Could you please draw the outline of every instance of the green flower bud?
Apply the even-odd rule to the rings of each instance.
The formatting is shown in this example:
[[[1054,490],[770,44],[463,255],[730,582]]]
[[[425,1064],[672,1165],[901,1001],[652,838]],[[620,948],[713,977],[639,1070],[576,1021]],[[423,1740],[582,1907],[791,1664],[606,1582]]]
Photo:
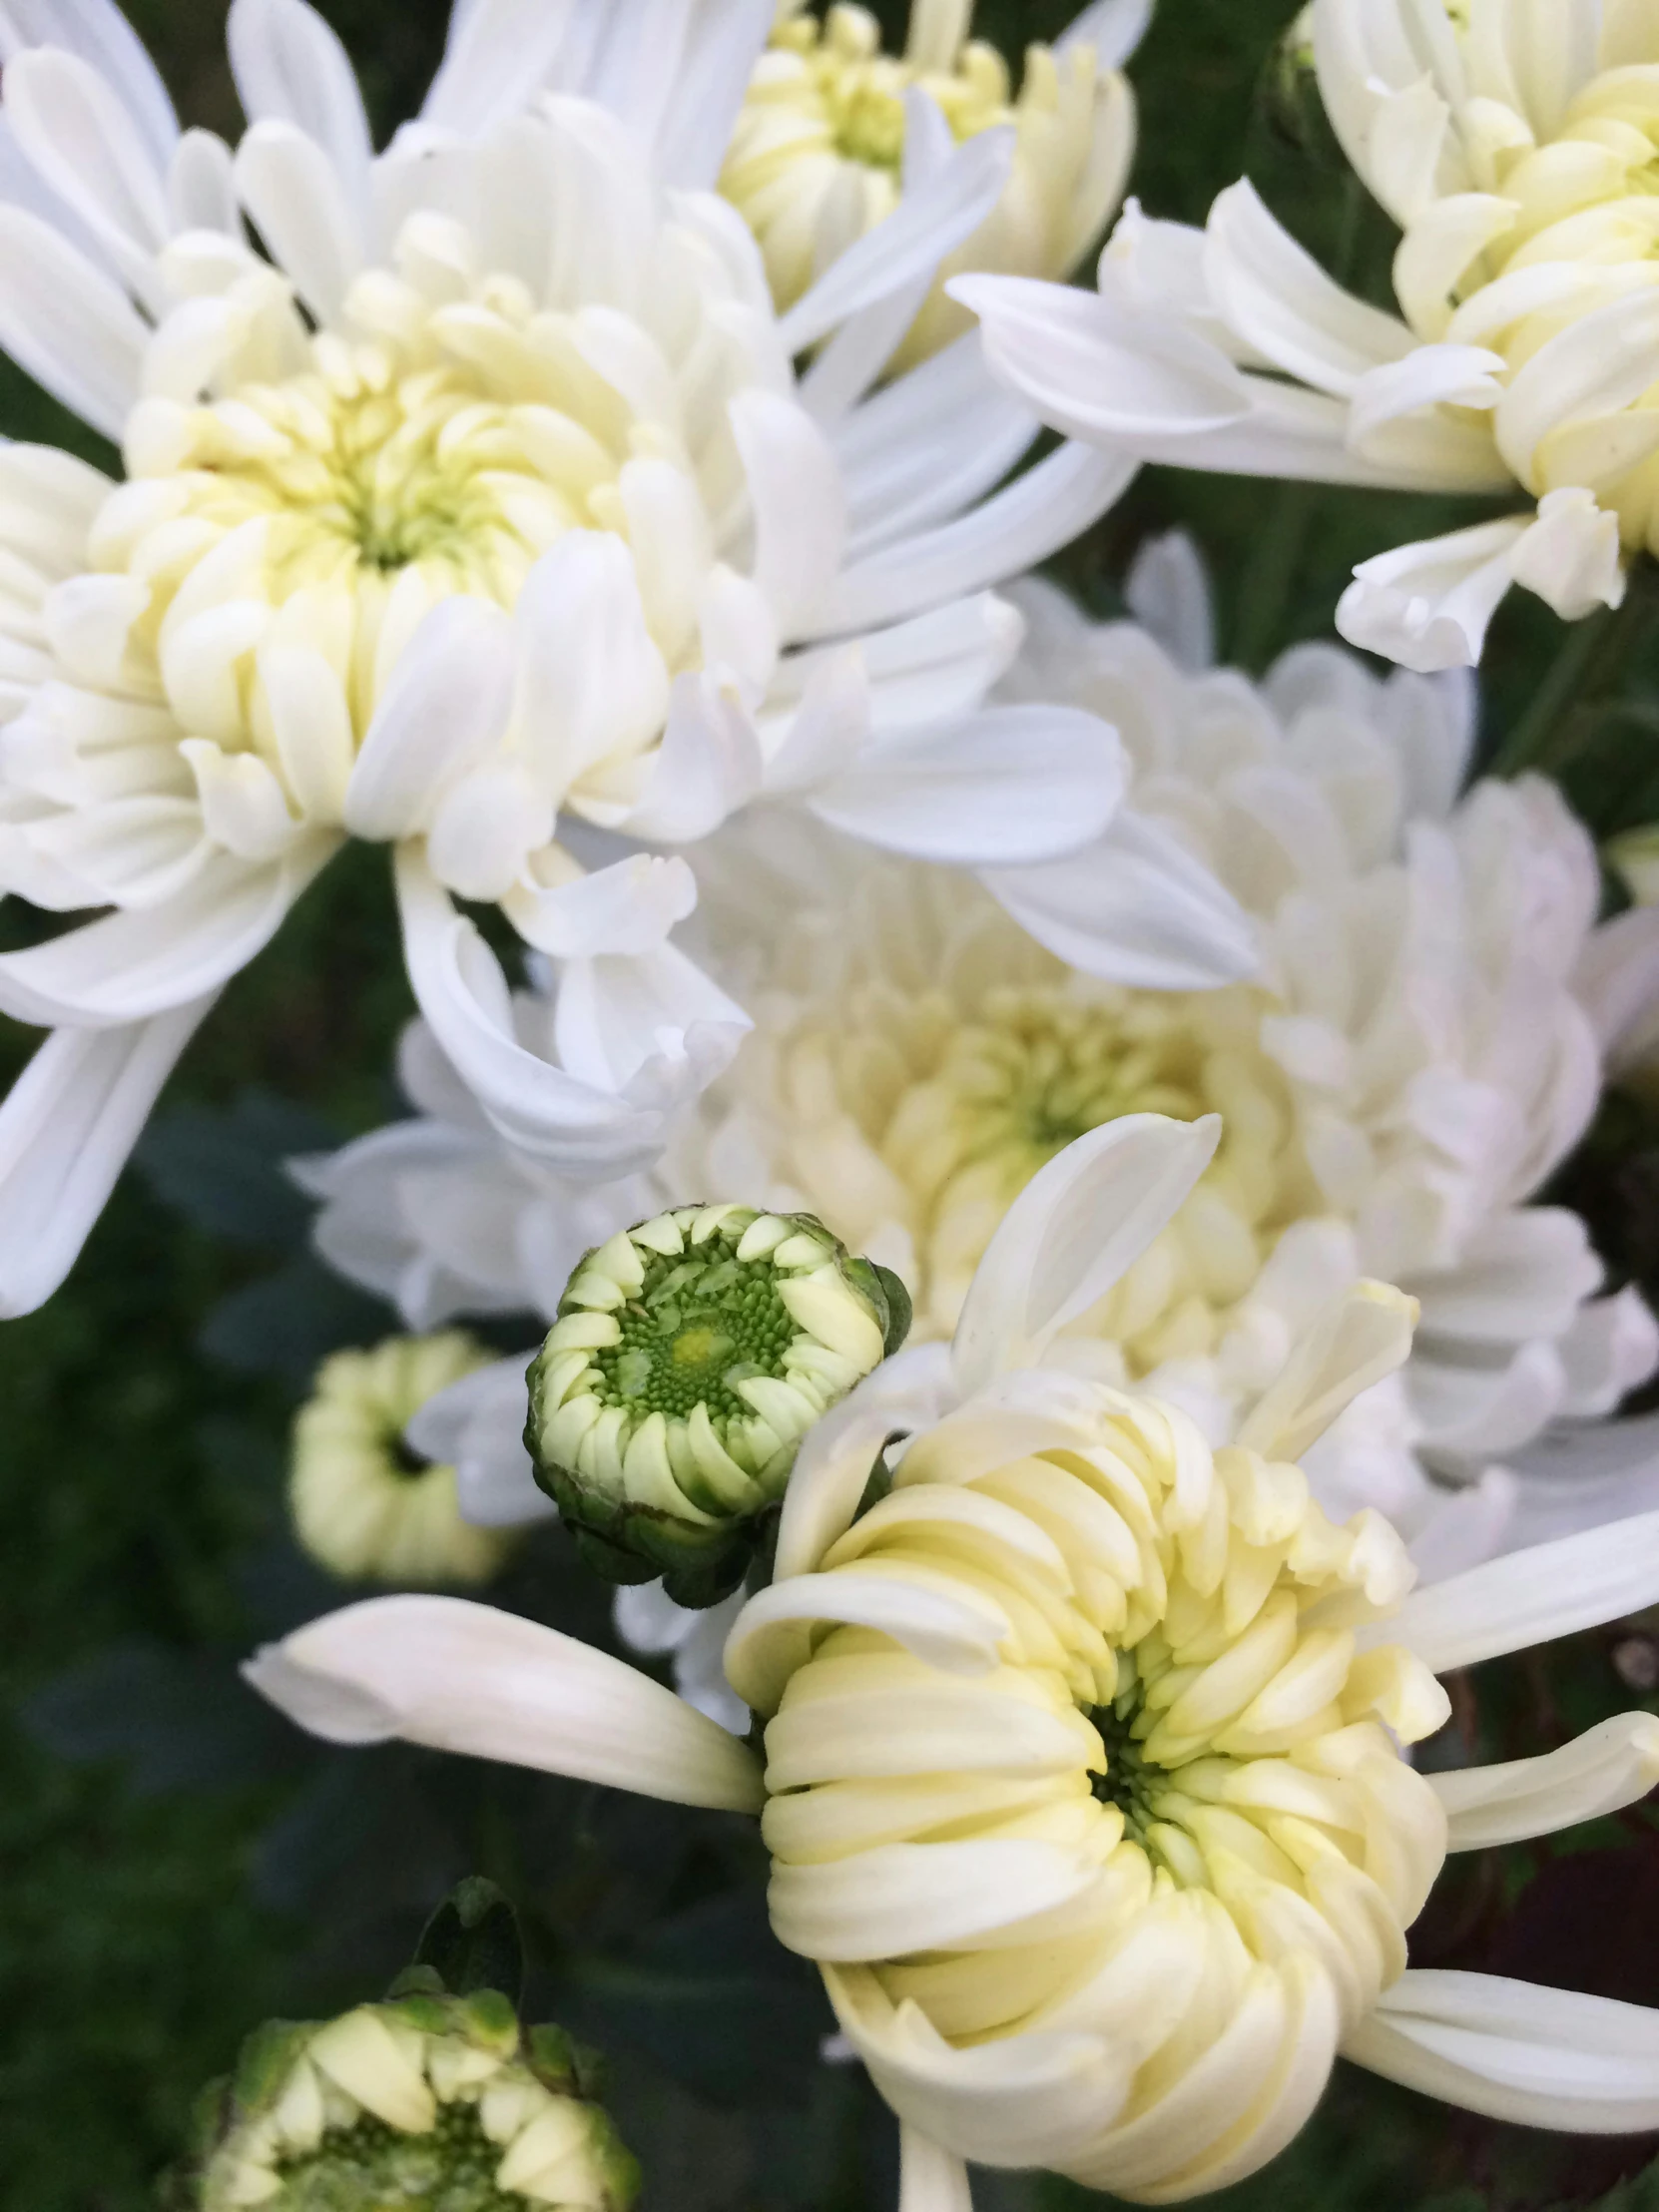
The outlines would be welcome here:
[[[392,1339],[368,1351],[341,1352],[322,1363],[310,1398],[295,1419],[292,1437],[289,1498],[296,1535],[313,1558],[336,1575],[421,1587],[468,1586],[485,1582],[499,1568],[513,1539],[510,1532],[474,1527],[461,1517],[454,1468],[419,1459],[404,1440],[404,1427],[438,1391],[490,1363],[491,1355],[462,1331]]]
[[[590,1562],[612,1581],[639,1582],[662,1575],[669,1594],[685,1606],[714,1605],[741,1580],[809,1428],[902,1342],[910,1319],[909,1299],[895,1276],[851,1255],[812,1215],[779,1216],[732,1204],[682,1208],[620,1234],[584,1257],[566,1289],[554,1327],[529,1371],[530,1408],[525,1437],[541,1484],[555,1500]]]
[[[523,2029],[508,1998],[484,1988],[469,1994],[417,1993],[359,2007],[328,2023],[272,2023],[248,2039],[234,2077],[212,2087],[201,2102],[197,2154],[172,2176],[163,2197],[172,2212],[530,2212],[530,2208],[565,2207],[571,2212],[627,2212],[638,2190],[639,2171],[595,2097],[597,2080],[593,2058],[556,2028]]]

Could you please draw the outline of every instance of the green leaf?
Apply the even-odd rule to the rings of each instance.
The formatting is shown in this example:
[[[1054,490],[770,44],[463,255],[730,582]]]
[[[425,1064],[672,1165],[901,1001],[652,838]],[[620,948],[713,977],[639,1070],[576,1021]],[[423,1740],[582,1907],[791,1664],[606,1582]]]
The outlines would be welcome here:
[[[524,1973],[523,1946],[515,1909],[498,1887],[483,1877],[469,1877],[457,1886],[435,1912],[423,1932],[412,1964],[433,1970],[442,1988],[458,1997],[482,1990],[501,1991],[516,2007],[522,1992]]]

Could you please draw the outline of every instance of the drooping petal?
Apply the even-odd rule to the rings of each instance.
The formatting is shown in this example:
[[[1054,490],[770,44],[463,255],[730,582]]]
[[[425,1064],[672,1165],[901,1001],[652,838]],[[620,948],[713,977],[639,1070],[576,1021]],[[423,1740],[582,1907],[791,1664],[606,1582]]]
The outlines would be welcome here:
[[[261,1652],[244,1670],[252,1684],[297,1723],[329,1741],[360,1745],[394,1738],[629,1790],[671,1802],[745,1812],[758,1811],[764,1797],[754,1756],[723,1729],[626,1664],[541,1625],[483,1606],[445,1598],[398,1596],[359,1604],[324,1617]]]
[[[1618,1811],[1646,1797],[1659,1782],[1659,1717],[1639,1712],[1610,1717],[1551,1754],[1510,1763],[1441,1772],[1427,1776],[1448,1817],[1448,1850],[1455,1852],[1507,1844],[1554,1833]]]
[[[1337,625],[1345,639],[1422,674],[1478,664],[1490,619],[1514,580],[1513,555],[1529,525],[1522,517],[1477,526],[1436,540],[1400,547],[1361,564],[1338,609]]]
[[[1303,1335],[1278,1378],[1269,1386],[1239,1429],[1239,1442],[1273,1460],[1298,1461],[1362,1392],[1400,1368],[1410,1356],[1417,1302],[1387,1285],[1362,1281]]]
[[[63,1282],[100,1214],[163,1085],[215,999],[211,994],[147,1021],[101,1030],[60,1029],[39,1048],[0,1107],[0,1317],[8,1319],[37,1310]]]
[[[1345,2055],[1386,2077],[1496,2119],[1578,2133],[1640,2133],[1659,2127],[1659,2012],[1627,2002],[1446,1968],[1406,1971],[1344,2043]]]
[[[1207,1168],[1221,1137],[1221,1121],[1213,1115],[1191,1124],[1142,1113],[1111,1121],[1074,1142],[1044,1167],[1014,1202],[979,1263],[953,1339],[952,1366],[960,1390],[968,1394],[1009,1370],[1036,1365],[1056,1334],[1105,1295],[1173,1217]]]

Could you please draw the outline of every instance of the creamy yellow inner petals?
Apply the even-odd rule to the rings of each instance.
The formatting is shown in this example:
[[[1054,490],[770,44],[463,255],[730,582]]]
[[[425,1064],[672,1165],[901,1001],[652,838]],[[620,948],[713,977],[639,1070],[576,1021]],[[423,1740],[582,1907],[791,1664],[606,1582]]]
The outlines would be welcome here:
[[[1089,983],[1050,964],[1054,980],[1001,984],[963,998],[944,988],[903,991],[885,982],[862,985],[797,1023],[779,1053],[779,1082],[788,1106],[788,1169],[842,1232],[870,1240],[881,1217],[897,1221],[911,1237],[918,1327],[935,1336],[951,1331],[975,1267],[1012,1201],[1044,1164],[1079,1136],[1121,1115],[1153,1111],[1189,1121],[1218,1110],[1227,1130],[1215,1163],[1182,1213],[1097,1313],[1095,1330],[1121,1344],[1136,1374],[1174,1357],[1213,1351],[1232,1306],[1250,1290],[1284,1227],[1318,1205],[1282,1076],[1258,1042],[1265,1000],[1244,986],[1211,994],[1160,994]]]

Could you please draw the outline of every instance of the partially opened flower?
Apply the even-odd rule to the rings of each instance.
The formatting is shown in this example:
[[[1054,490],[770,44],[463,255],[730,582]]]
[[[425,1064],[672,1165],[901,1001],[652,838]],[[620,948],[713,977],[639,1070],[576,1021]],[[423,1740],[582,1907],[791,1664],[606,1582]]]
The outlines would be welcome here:
[[[1111,0],[1087,8],[1054,45],[1027,48],[1019,94],[1012,91],[1008,63],[992,44],[969,37],[972,8],[958,0],[912,0],[903,55],[886,55],[876,19],[861,5],[834,4],[821,23],[800,0],[780,0],[778,27],[753,76],[721,170],[720,188],[756,232],[779,305],[792,306],[834,260],[895,210],[905,188],[950,143],[1011,124],[1016,143],[1004,194],[978,228],[946,258],[894,359],[907,366],[961,333],[971,318],[942,293],[941,278],[958,271],[989,270],[1063,278],[1079,264],[1119,205],[1135,147],[1134,97],[1119,71],[1145,28],[1152,0]]]
[[[17,1312],[48,1296],[72,1260],[170,1066],[226,980],[265,946],[295,898],[346,837],[391,845],[411,982],[434,1031],[493,1123],[558,1173],[627,1175],[661,1146],[665,1115],[730,1053],[743,1017],[668,940],[691,902],[684,869],[637,859],[586,877],[563,838],[571,820],[657,843],[691,843],[763,792],[811,808],[856,833],[970,867],[1073,851],[1105,828],[1122,786],[1111,736],[1076,716],[981,707],[1018,641],[1018,622],[984,588],[1065,542],[1116,496],[1134,464],[1071,447],[996,490],[1036,437],[1035,417],[992,385],[970,339],[867,398],[913,310],[913,290],[998,202],[1013,146],[1003,130],[940,151],[925,182],[780,318],[752,236],[711,186],[772,12],[766,0],[544,8],[527,31],[515,0],[479,0],[458,14],[424,113],[376,157],[344,51],[305,0],[234,0],[229,44],[251,128],[235,154],[207,132],[179,134],[164,92],[111,0],[51,1],[1,31],[7,159],[0,212],[0,345],[122,452],[124,481],[55,451],[13,445],[0,456],[0,540],[10,565],[0,620],[0,885],[51,909],[103,917],[0,962],[0,1011],[56,1030],[0,1117],[0,1305]],[[559,1015],[540,1035],[518,1031],[499,962],[454,900],[488,903],[563,971]]]
[[[275,2022],[248,2038],[234,2075],[205,2093],[198,2117],[199,2144],[190,2165],[171,2177],[166,2202],[177,2212],[239,2212],[260,2204],[275,2212],[379,2212],[391,2205],[457,2212],[519,2212],[520,2207],[564,2207],[570,2212],[628,2212],[639,2190],[639,2169],[595,2095],[593,2059],[557,2027],[522,2027],[512,2004],[494,1989],[461,1996],[422,1992],[362,2006],[323,2023]]]
[[[450,1331],[427,1337],[392,1338],[368,1351],[342,1351],[322,1363],[310,1397],[293,1423],[288,1495],[296,1534],[307,1552],[337,1575],[414,1586],[471,1585],[487,1581],[506,1556],[507,1538],[462,1518],[454,1464],[428,1460],[409,1440],[410,1424],[428,1402],[453,1383],[490,1366],[490,1353],[463,1332]]]
[[[318,1621],[258,1658],[252,1679],[300,1722],[341,1743],[400,1737],[732,1811],[763,1811],[780,1938],[821,1963],[843,2029],[902,2122],[908,2206],[959,2206],[963,2161],[1055,2169],[1137,2201],[1175,2202],[1257,2169],[1291,2137],[1317,2101],[1338,2051],[1475,2109],[1545,2126],[1623,2132],[1659,2125],[1659,2017],[1635,2006],[1472,1974],[1408,1971],[1404,1938],[1446,1852],[1539,1835],[1633,1802],[1659,1777],[1659,1725],[1646,1713],[1614,1719],[1549,1757],[1439,1778],[1418,1776],[1401,1752],[1448,1711],[1432,1674],[1618,1616],[1659,1596],[1659,1514],[1485,1565],[1414,1600],[1400,1540],[1376,1513],[1337,1527],[1312,1504],[1297,1459],[1350,1398],[1406,1356],[1411,1302],[1373,1285],[1334,1304],[1255,1406],[1236,1446],[1214,1453],[1177,1408],[1043,1366],[1057,1333],[1102,1296],[1159,1233],[1213,1156],[1219,1129],[1143,1116],[1096,1130],[1047,1165],[1005,1218],[975,1279],[952,1345],[900,1355],[813,1432],[788,1490],[774,1584],[749,1601],[727,1646],[728,1675],[766,1724],[766,1762],[660,1686],[550,1630],[452,1600],[384,1599]],[[894,1486],[866,1501],[883,1445]]]
[[[1202,572],[1184,540],[1144,555],[1129,584],[1143,624],[1090,625],[1051,589],[1019,586],[1028,642],[1005,683],[1015,697],[1084,705],[1119,728],[1134,771],[1127,803],[1100,843],[1075,859],[997,875],[1003,909],[971,878],[872,854],[811,827],[755,819],[699,849],[701,959],[757,1021],[734,1065],[678,1124],[652,1198],[591,1229],[591,1240],[662,1204],[665,1183],[809,1211],[911,1288],[919,1339],[948,1336],[987,1243],[1020,1190],[1074,1136],[1136,1110],[1226,1117],[1224,1144],[1187,1206],[1101,1307],[1067,1333],[1066,1360],[1181,1399],[1219,1443],[1324,1305],[1364,1275],[1397,1282],[1422,1302],[1425,1323],[1409,1364],[1347,1414],[1309,1460],[1318,1498],[1339,1519],[1368,1502],[1388,1513],[1431,1579],[1507,1544],[1521,1505],[1513,1458],[1552,1424],[1598,1420],[1653,1369],[1659,1334],[1638,1292],[1607,1295],[1583,1222],[1537,1195],[1589,1123],[1604,1079],[1659,1008],[1659,936],[1650,913],[1600,926],[1594,845],[1550,783],[1480,781],[1459,796],[1477,704],[1464,680],[1371,675],[1352,654],[1320,646],[1289,654],[1259,686],[1209,666],[1213,625]],[[420,1320],[511,1307],[553,1315],[544,1268],[566,1200],[426,1086],[427,1110],[309,1168],[323,1251],[353,1278],[416,1301]],[[462,1481],[490,1518],[536,1510],[516,1436],[522,1410],[504,1371],[490,1479]],[[1092,943],[1056,931],[1049,891],[1087,900]],[[1237,981],[1207,964],[1230,929]]]
[[[803,1435],[903,1342],[911,1316],[908,1296],[898,1279],[847,1252],[816,1219],[725,1203],[675,1209],[628,1228],[583,1257],[560,1301],[558,1315],[529,1371],[529,1416],[525,1431],[539,1484],[554,1498],[589,1562],[614,1582],[639,1583],[662,1576],[669,1596],[690,1606],[712,1605],[731,1592],[749,1565],[764,1518],[781,1499]]]
[[[1362,563],[1338,617],[1349,638],[1417,670],[1476,663],[1497,602],[1518,582],[1570,621],[1621,601],[1629,559],[1659,549],[1659,423],[1652,203],[1659,139],[1650,81],[1659,59],[1659,10],[1648,0],[1604,8],[1602,1],[1313,0],[1312,27],[1319,91],[1349,161],[1403,234],[1392,268],[1399,315],[1382,312],[1339,287],[1274,219],[1246,181],[1221,194],[1203,233],[1130,213],[1106,249],[1097,297],[993,277],[965,277],[952,288],[982,314],[992,365],[1056,425],[1151,458],[1234,472],[1450,492],[1521,492],[1525,511]]]

